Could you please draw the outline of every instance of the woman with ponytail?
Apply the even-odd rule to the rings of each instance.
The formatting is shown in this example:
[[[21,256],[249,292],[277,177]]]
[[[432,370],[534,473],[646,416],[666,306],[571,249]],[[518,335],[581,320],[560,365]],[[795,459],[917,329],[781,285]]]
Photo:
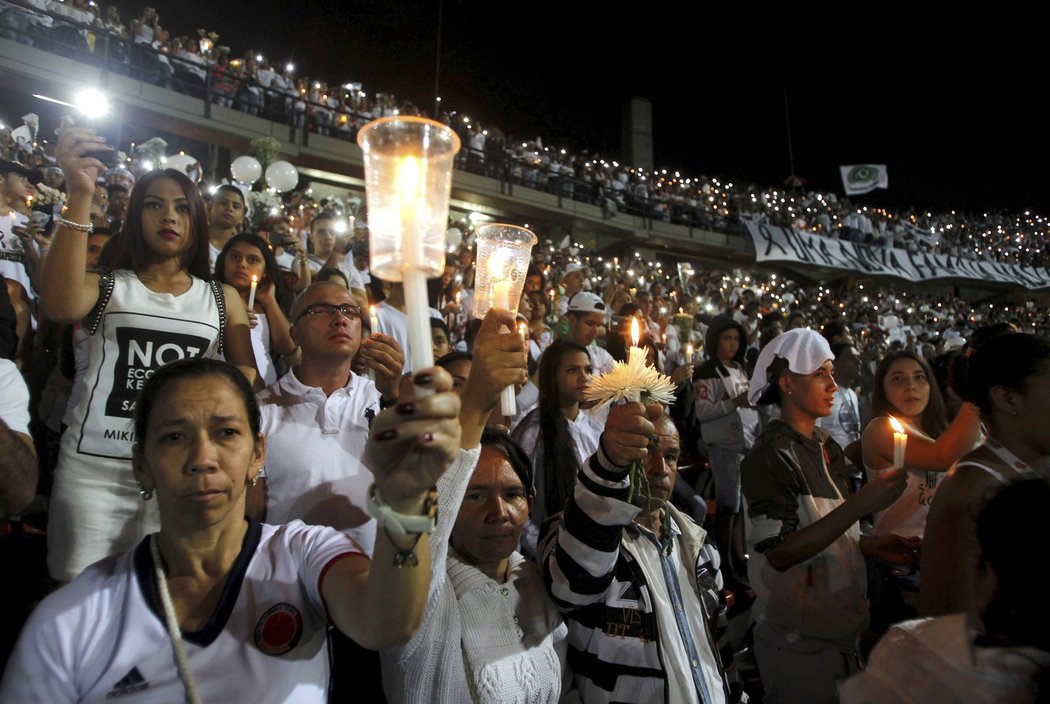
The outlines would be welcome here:
[[[534,555],[542,524],[549,517],[560,512],[573,489],[578,470],[597,449],[603,425],[579,407],[592,374],[590,359],[586,347],[565,339],[552,343],[542,355],[538,371],[539,404],[514,430],[513,439],[532,456],[536,486],[536,497],[529,522],[522,537],[522,548]]]

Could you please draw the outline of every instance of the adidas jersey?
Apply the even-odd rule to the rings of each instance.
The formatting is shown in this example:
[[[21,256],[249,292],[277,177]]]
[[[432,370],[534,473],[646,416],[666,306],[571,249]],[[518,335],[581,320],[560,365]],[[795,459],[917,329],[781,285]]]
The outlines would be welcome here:
[[[183,633],[189,664],[203,702],[242,702],[319,703],[327,701],[329,678],[327,614],[320,592],[320,582],[330,564],[343,557],[361,552],[346,536],[331,529],[294,522],[279,527],[250,522],[243,546],[211,619],[200,631]],[[42,702],[94,702],[110,704],[155,704],[185,701],[184,686],[178,674],[157,590],[147,538],[133,550],[98,561],[70,584],[46,598],[31,615],[6,670],[0,690],[0,703]]]

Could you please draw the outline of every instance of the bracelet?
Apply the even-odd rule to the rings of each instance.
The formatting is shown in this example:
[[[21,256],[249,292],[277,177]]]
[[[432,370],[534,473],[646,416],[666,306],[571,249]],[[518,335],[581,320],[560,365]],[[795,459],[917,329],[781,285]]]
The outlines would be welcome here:
[[[90,235],[94,229],[94,225],[90,223],[85,224],[72,221],[60,216],[56,220],[57,225],[70,230],[82,232]]]
[[[430,533],[434,530],[438,512],[437,491],[435,486],[428,490],[421,515],[407,515],[395,511],[383,501],[374,482],[370,488],[366,501],[366,509],[384,531],[388,529],[395,534],[401,536],[412,534]]]

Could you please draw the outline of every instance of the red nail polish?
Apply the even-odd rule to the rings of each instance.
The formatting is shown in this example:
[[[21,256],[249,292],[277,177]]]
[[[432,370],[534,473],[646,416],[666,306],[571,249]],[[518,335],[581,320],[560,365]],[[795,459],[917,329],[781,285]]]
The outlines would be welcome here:
[[[414,411],[414,405],[410,403],[405,403],[397,406],[395,410],[398,414],[405,415],[411,415]]]
[[[434,438],[432,434],[428,432],[423,434],[422,439],[423,443],[429,443],[433,442]]]
[[[397,431],[394,429],[388,429],[377,434],[374,438],[378,441],[386,441],[395,438],[397,435]]]
[[[431,374],[421,373],[416,375],[413,379],[414,383],[421,386],[428,384],[433,380]]]

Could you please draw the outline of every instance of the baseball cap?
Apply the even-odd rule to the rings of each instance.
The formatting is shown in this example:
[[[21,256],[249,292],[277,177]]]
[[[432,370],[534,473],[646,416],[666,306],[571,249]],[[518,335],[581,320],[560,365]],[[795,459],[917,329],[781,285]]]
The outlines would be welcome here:
[[[567,308],[567,312],[585,313],[596,312],[604,313],[607,309],[607,307],[600,297],[595,294],[588,292],[578,292],[570,298]]]
[[[15,173],[24,177],[32,184],[37,184],[41,182],[43,177],[39,171],[30,169],[19,163],[7,160],[0,160],[0,174],[5,176],[11,173]]]

